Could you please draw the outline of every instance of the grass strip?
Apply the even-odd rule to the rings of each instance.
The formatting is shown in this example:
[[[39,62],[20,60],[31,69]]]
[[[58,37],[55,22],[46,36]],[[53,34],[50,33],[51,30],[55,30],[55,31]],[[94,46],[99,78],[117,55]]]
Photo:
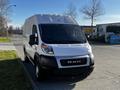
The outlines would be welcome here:
[[[10,42],[10,39],[6,37],[0,37],[0,43],[5,43]]]
[[[15,51],[0,51],[0,90],[32,90],[31,84],[29,80],[26,76],[24,72],[23,68],[18,61],[19,60],[20,60],[17,56]]]

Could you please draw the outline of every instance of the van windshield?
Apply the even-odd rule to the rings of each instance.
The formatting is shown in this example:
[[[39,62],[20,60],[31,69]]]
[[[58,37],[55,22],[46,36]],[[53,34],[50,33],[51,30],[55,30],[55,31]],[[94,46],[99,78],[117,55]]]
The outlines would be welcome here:
[[[41,38],[44,43],[51,44],[73,44],[86,43],[86,38],[80,27],[81,26],[76,25],[64,24],[40,24],[39,26],[41,34]]]

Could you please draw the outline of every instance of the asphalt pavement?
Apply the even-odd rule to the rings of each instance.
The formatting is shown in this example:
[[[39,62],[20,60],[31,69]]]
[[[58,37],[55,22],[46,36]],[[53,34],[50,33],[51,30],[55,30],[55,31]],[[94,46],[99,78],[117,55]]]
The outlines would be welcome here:
[[[88,76],[82,79],[78,77],[67,77],[61,76],[57,77],[57,76],[49,78],[49,79],[42,82],[38,82],[35,77],[34,72],[34,66],[30,63],[24,63],[24,64],[30,75],[36,85],[37,88],[39,88],[39,90],[120,90],[120,56],[120,45],[114,45],[96,44],[92,44],[93,52],[95,56],[95,68],[93,72]],[[22,40],[22,36],[14,35],[12,38],[12,40],[18,52],[18,55],[23,59],[24,56],[22,46],[23,41]]]

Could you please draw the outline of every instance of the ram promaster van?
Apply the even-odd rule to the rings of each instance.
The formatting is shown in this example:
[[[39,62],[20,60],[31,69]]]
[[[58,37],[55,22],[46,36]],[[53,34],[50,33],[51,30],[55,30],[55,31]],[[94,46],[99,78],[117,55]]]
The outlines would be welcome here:
[[[24,45],[25,61],[27,62],[29,59],[35,66],[35,74],[38,79],[41,79],[46,76],[46,72],[47,73],[55,71],[62,73],[65,69],[65,73],[74,71],[79,70],[76,72],[80,72],[84,70],[85,72],[89,69],[93,68],[94,62],[94,58],[91,47],[88,42],[85,36],[77,22],[71,17],[70,16],[52,15],[34,15],[26,20],[24,25],[23,27]]]

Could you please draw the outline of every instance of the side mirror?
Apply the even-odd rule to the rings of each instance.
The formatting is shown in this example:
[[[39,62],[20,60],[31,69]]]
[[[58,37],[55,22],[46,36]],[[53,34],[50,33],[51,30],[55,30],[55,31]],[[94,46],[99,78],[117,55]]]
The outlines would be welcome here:
[[[29,44],[31,45],[38,44],[38,37],[34,34],[35,35],[30,35],[29,40]]]
[[[87,38],[90,38],[90,35],[87,35]]]

